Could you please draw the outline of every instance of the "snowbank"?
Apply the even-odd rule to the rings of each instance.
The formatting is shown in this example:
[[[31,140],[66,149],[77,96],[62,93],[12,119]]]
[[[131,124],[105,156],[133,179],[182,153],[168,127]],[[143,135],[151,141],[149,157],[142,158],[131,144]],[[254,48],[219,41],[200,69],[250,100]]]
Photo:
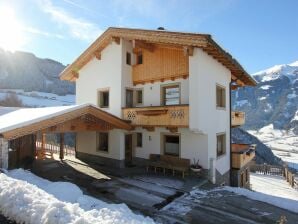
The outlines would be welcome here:
[[[289,199],[266,194],[258,192],[251,191],[243,188],[238,188],[226,186],[226,187],[221,188],[221,190],[225,190],[236,193],[237,194],[243,195],[251,199],[268,203],[281,208],[289,210],[293,212],[298,213],[298,201]]]
[[[51,224],[68,223],[99,223],[104,224],[109,223],[154,223],[154,221],[150,218],[135,214],[124,204],[109,204],[92,197],[84,195],[76,185],[65,182],[51,182],[38,177],[27,171],[20,169],[9,172],[8,175],[4,174],[0,174],[0,210],[2,214],[20,223],[30,223],[34,224],[47,223]],[[12,178],[13,176],[22,180]],[[48,189],[52,194],[47,193]]]

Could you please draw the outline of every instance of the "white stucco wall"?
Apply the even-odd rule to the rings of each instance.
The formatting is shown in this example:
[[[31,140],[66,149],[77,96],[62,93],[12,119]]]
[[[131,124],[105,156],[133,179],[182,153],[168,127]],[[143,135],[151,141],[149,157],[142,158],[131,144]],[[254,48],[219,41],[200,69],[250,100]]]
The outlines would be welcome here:
[[[190,129],[199,132],[206,134],[208,139],[208,148],[209,158],[216,158],[216,133],[226,132],[226,154],[216,159],[216,168],[222,175],[230,169],[230,142],[229,129],[230,125],[229,121],[230,117],[229,98],[229,83],[231,79],[231,74],[229,70],[210,56],[200,49],[196,48],[194,51],[194,55],[189,58],[189,70],[190,74],[189,81],[189,93],[190,115]],[[226,91],[226,109],[216,109],[216,84],[218,84],[225,87]]]
[[[207,169],[208,167],[208,161],[207,140],[206,136],[190,132],[187,128],[180,128],[176,134],[180,135],[180,157],[190,159],[193,163],[193,159],[198,160],[200,165]],[[163,154],[162,142],[163,140],[163,134],[172,134],[167,129],[163,128],[156,128],[154,132],[149,132],[146,130],[141,128],[137,128],[134,132],[143,132],[143,147],[136,147],[134,151],[134,157],[148,159],[150,154]]]
[[[122,65],[122,42],[119,44],[112,42],[101,53],[101,60],[94,58],[83,67],[79,72],[79,77],[76,81],[76,104],[88,103],[92,103],[98,105],[97,93],[98,89],[109,88],[109,96],[110,100],[109,104],[109,108],[103,109],[115,115],[120,117],[122,113],[121,106],[121,85],[122,81],[121,77],[122,73],[121,69]]]
[[[109,147],[108,152],[104,152],[98,151],[96,149],[96,132],[81,132],[77,133],[77,137],[76,150],[79,152],[88,153],[88,154],[100,156],[119,160],[123,160],[124,158],[124,135],[123,131],[118,129],[115,129],[109,132]]]

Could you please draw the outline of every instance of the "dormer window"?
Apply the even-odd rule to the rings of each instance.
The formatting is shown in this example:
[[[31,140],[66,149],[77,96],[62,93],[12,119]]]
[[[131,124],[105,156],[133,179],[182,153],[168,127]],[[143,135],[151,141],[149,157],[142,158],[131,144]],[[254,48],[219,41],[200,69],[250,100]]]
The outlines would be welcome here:
[[[143,64],[143,56],[142,52],[138,52],[137,55],[137,64]]]

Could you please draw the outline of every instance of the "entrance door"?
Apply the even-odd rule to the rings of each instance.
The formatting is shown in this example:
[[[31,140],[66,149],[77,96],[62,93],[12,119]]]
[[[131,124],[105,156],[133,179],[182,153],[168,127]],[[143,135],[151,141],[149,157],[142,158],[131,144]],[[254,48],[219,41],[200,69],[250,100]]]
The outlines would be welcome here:
[[[132,134],[126,134],[125,137],[125,162],[127,163],[131,163],[132,161]]]
[[[126,90],[126,107],[131,108],[133,107],[133,90],[127,89]]]

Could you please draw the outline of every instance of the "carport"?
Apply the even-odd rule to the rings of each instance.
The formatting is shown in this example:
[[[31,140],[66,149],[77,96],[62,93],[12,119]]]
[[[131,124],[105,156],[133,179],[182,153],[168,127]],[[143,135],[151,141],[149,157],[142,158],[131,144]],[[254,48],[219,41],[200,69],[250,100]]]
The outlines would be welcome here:
[[[34,159],[36,154],[36,138],[37,134],[41,134],[43,136],[49,133],[56,133],[60,134],[60,158],[63,159],[64,133],[73,132],[73,133],[87,131],[108,131],[114,129],[120,129],[131,130],[132,128],[130,124],[123,120],[107,112],[106,112],[91,104],[84,104],[80,105],[68,106],[37,108],[22,108],[0,116],[0,167],[5,169],[14,168],[21,165],[23,161],[31,158]],[[44,138],[42,138],[42,145],[46,144]],[[9,167],[10,164],[15,167]],[[10,150],[11,147],[15,150]]]

